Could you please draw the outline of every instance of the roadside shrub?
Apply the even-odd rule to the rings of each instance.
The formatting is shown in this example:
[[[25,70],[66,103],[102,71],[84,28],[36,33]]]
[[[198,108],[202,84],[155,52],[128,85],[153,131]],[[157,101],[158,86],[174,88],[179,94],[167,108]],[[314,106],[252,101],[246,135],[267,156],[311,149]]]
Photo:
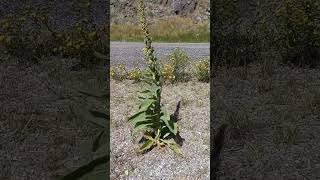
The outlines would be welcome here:
[[[26,60],[33,60],[38,62],[40,58],[48,56],[61,56],[67,58],[79,58],[82,65],[87,66],[98,63],[107,58],[100,55],[107,53],[106,34],[105,26],[99,28],[94,25],[86,18],[78,21],[69,31],[65,32],[55,30],[52,26],[52,22],[50,19],[46,10],[38,9],[27,9],[20,15],[16,14],[10,14],[4,17],[0,22],[0,45],[4,46],[9,54],[23,58]]]
[[[201,60],[200,62],[196,63],[195,68],[195,73],[198,80],[202,82],[209,82],[210,76],[210,60],[209,58],[207,59]]]
[[[309,66],[314,67],[320,64],[319,55],[320,57],[320,31],[319,20],[320,12],[319,14],[320,5],[319,1],[315,0],[308,0],[304,1],[294,0],[286,0],[280,8],[278,9],[277,14],[280,23],[281,31],[280,37],[282,42],[281,54],[285,63],[291,63],[298,66]]]
[[[170,82],[183,81],[187,80],[188,77],[187,68],[190,63],[190,59],[187,53],[181,49],[179,48],[175,48],[168,57],[169,58],[168,63],[163,65],[162,69],[162,73],[165,80],[169,80]]]
[[[216,54],[216,58],[214,58],[218,60],[216,66],[226,65],[224,66],[230,67],[245,66],[257,60],[258,58],[259,46],[255,43],[258,42],[257,37],[253,34],[242,34],[240,33],[235,30],[227,34],[222,34],[218,37],[215,37],[216,41],[217,47],[214,53]]]
[[[144,75],[146,72],[146,70],[143,70],[137,67],[131,70],[127,68],[124,64],[119,64],[110,68],[110,77],[115,80],[120,81],[122,81],[126,79],[130,80],[134,80],[134,82],[138,82],[142,80]],[[197,79],[198,81],[203,82],[209,82],[210,74],[210,60],[208,59],[204,59],[199,62],[194,64],[195,65],[191,67],[194,72],[192,74],[188,74],[188,77]],[[161,75],[164,82],[176,83],[177,81],[175,73],[175,69],[173,65],[171,64],[163,64],[161,69]]]
[[[128,73],[126,68],[124,64],[120,64],[116,66],[110,68],[110,77],[113,79],[120,81],[122,81],[127,78]]]
[[[53,49],[55,54],[57,53],[64,57],[69,58],[79,58],[83,65],[95,64],[99,63],[99,58],[97,58],[95,53],[98,52],[102,53],[106,53],[106,45],[105,38],[102,34],[105,32],[104,28],[93,28],[87,25],[90,23],[85,19],[75,24],[75,25],[70,32],[60,32],[55,34],[56,41],[60,42],[58,46]]]
[[[172,65],[168,64],[164,64],[162,68],[162,75],[164,80],[167,81],[171,82],[171,83],[175,82],[176,78],[174,74],[174,67]]]
[[[33,30],[35,31],[30,31],[25,28],[28,24],[28,20],[30,20],[30,16],[25,12],[21,15],[13,14],[9,14],[4,17],[0,22],[0,45],[4,47],[9,54],[20,57],[23,57],[25,60],[37,62],[37,58],[49,54],[49,48],[52,48],[51,44],[47,42],[48,38],[46,38],[47,33],[45,32],[40,33],[39,29]]]
[[[134,80],[136,82],[140,81],[143,75],[142,73],[144,72],[138,68],[136,68],[128,72],[127,78],[130,80]]]

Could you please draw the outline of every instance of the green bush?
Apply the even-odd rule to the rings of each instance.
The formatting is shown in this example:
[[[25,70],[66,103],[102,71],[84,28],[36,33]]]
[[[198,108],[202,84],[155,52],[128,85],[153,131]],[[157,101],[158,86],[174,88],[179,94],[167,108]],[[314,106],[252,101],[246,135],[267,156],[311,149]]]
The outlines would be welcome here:
[[[127,79],[128,73],[128,72],[124,64],[120,64],[116,66],[110,68],[110,76],[111,78],[119,81],[124,81],[122,80]]]
[[[134,80],[136,82],[142,81],[141,80],[143,76],[143,71],[138,68],[136,68],[134,69],[129,71],[127,77],[129,80]]]
[[[229,67],[236,66],[243,66],[253,62],[257,60],[258,58],[258,52],[260,52],[259,47],[257,44],[258,40],[256,36],[253,34],[242,34],[236,30],[233,31],[227,34],[222,34],[214,38],[218,42],[216,43],[215,43],[217,48],[213,52],[217,54],[215,59],[219,60],[216,65],[220,66],[221,65],[225,65]]]
[[[281,37],[283,44],[281,49],[284,62],[287,63],[289,62],[299,66],[303,66],[307,65],[313,67],[314,67],[320,64],[319,55],[320,57],[320,28],[319,24],[320,8],[320,2],[316,0],[308,0],[304,1],[294,0],[286,0],[277,12],[277,15],[281,25],[282,25]]]
[[[187,69],[190,64],[190,59],[187,53],[181,49],[179,48],[174,48],[171,53],[168,57],[168,62],[162,66],[162,73],[164,80],[167,80],[171,82],[184,81],[185,81],[189,78],[188,77]]]
[[[316,0],[285,0],[284,2],[262,1],[253,1],[245,3],[229,0],[217,0],[212,3],[213,14],[212,15],[213,19],[211,27],[211,31],[213,35],[211,52],[216,60],[214,66],[224,65],[233,66],[245,65],[255,61],[259,61],[269,54],[276,54],[276,61],[287,63],[291,63],[298,66],[308,66],[315,67],[320,64],[319,58],[320,54],[320,28],[319,24],[320,10],[320,3]]]
[[[210,60],[209,58],[207,59],[202,60],[195,65],[195,73],[198,80],[202,82],[209,82],[210,78]]]
[[[101,58],[100,54],[107,54],[106,33],[105,26],[99,28],[95,27],[89,20],[85,18],[79,21],[72,27],[70,31],[64,32],[55,30],[52,26],[50,19],[49,19],[47,11],[29,8],[24,11],[19,15],[17,14],[9,14],[0,21],[0,45],[4,46],[10,55],[21,57],[26,60],[33,60],[38,62],[40,58],[50,56],[61,56],[67,58],[77,58],[81,60],[82,65],[86,66],[99,63],[101,60],[105,60],[105,57]],[[34,27],[30,28],[32,24]]]

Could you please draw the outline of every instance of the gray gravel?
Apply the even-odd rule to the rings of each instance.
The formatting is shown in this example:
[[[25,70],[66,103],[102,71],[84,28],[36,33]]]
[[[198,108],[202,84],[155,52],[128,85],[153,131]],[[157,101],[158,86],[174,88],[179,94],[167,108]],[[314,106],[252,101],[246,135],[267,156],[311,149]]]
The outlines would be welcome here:
[[[122,63],[126,65],[130,68],[135,67],[133,66],[145,67],[143,59],[143,55],[142,48],[144,47],[144,43],[138,42],[110,42],[110,52],[111,52],[110,56],[111,62],[109,63],[113,66]],[[197,60],[211,56],[210,55],[210,43],[153,43],[153,47],[155,48],[155,52],[158,58],[161,59],[165,58],[174,48],[178,47],[186,51],[189,56],[192,60]]]

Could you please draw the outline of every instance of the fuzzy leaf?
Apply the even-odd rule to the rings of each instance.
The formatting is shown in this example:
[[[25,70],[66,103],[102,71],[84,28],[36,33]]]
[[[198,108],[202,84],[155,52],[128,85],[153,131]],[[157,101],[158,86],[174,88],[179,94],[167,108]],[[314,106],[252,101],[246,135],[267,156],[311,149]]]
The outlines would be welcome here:
[[[141,146],[139,151],[142,152],[151,148],[152,148],[152,147],[154,144],[154,142],[150,140],[148,140],[145,142],[146,143]]]
[[[140,111],[130,117],[128,119],[129,123],[130,122],[134,119],[140,116],[142,115],[140,114],[145,114],[145,112],[142,112]]]
[[[165,140],[161,139],[162,142],[166,143],[169,147],[171,149],[176,153],[180,155],[182,155],[183,154],[180,147],[176,143],[169,140]]]
[[[135,126],[133,132],[132,133],[133,135],[140,131],[145,130],[152,127],[154,124],[155,123],[150,122],[152,123],[149,123],[139,124]]]
[[[170,116],[166,108],[164,106],[162,107],[161,108],[161,114],[162,114],[160,118],[166,125],[173,134],[176,135],[177,133],[177,124],[170,119]]]
[[[164,138],[168,137],[170,134],[171,133],[167,133],[162,137]]]
[[[176,153],[180,155],[184,155],[183,154],[180,147],[176,144],[175,143],[173,144],[169,144],[169,148],[170,148]]]
[[[129,121],[131,123],[134,125],[137,125],[139,123],[141,124],[146,123],[150,123],[151,117],[146,115],[146,114],[147,113],[143,112],[141,113],[137,116]]]
[[[156,101],[153,99],[145,99],[140,106],[139,110],[140,112],[145,111],[148,109],[149,109],[149,107]]]

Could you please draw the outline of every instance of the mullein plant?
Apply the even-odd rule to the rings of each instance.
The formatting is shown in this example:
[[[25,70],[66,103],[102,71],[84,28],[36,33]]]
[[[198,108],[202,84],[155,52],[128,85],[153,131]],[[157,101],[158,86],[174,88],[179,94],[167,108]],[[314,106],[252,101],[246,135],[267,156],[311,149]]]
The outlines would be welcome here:
[[[139,149],[140,152],[145,152],[155,147],[163,147],[167,145],[168,147],[178,154],[182,154],[181,150],[176,141],[176,139],[179,135],[177,121],[178,117],[170,116],[167,110],[161,102],[162,79],[161,74],[160,65],[154,55],[154,50],[151,44],[152,42],[149,32],[148,26],[146,22],[145,6],[143,0],[139,0],[139,6],[138,10],[141,24],[144,35],[144,40],[145,46],[143,49],[144,54],[144,58],[148,66],[147,70],[143,74],[142,78],[142,82],[144,85],[144,90],[140,92],[138,97],[141,102],[139,108],[138,112],[131,116],[128,120],[134,127],[132,134],[133,135],[139,132],[143,132],[143,137],[141,140],[142,144]],[[179,111],[180,103],[178,103],[177,110],[175,111]],[[175,139],[175,141],[170,140],[173,138]]]

